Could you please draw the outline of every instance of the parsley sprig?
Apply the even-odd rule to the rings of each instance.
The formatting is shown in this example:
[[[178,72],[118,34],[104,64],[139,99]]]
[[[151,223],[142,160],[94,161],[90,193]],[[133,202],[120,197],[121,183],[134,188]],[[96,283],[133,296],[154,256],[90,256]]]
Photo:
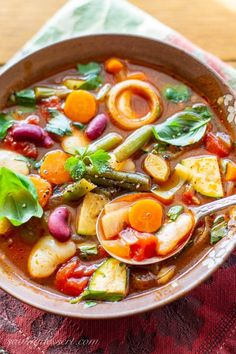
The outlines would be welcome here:
[[[98,150],[94,152],[90,152],[88,148],[81,148],[77,150],[77,155],[72,157],[68,158],[65,164],[66,171],[67,170],[68,170],[73,180],[79,180],[83,177],[86,172],[86,166],[92,166],[95,171],[99,174],[103,173],[109,169],[109,164],[110,156],[107,152],[102,149],[98,149]]]

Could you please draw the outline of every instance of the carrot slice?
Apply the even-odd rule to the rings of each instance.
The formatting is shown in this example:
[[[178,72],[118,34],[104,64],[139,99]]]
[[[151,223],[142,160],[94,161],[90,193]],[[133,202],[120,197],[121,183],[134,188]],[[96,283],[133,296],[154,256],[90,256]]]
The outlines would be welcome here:
[[[42,164],[40,168],[40,176],[45,179],[49,182],[53,184],[61,184],[69,182],[71,180],[69,172],[65,169],[65,163],[68,158],[67,154],[60,150],[56,150],[50,152],[46,154]]]
[[[132,72],[127,75],[127,79],[133,79],[137,80],[146,81],[148,80],[146,76],[143,72]]]
[[[65,102],[64,111],[67,117],[73,121],[77,122],[86,123],[87,123],[96,115],[97,109],[96,99],[95,98],[91,93],[84,90],[79,90],[71,92],[68,96]]]
[[[115,74],[122,70],[124,68],[124,64],[119,60],[115,58],[112,58],[108,59],[105,63],[105,67],[106,71],[110,73]]]
[[[232,163],[233,162],[228,162],[227,167],[225,178],[226,181],[236,181],[236,164]]]
[[[136,202],[130,207],[129,212],[129,221],[131,226],[135,229],[142,232],[154,232],[158,230],[162,224],[163,213],[161,204],[153,199],[141,199]]]
[[[52,193],[52,187],[50,183],[46,180],[37,175],[30,175],[29,177],[30,179],[33,183],[37,191],[39,202],[42,207],[44,207],[47,203]]]

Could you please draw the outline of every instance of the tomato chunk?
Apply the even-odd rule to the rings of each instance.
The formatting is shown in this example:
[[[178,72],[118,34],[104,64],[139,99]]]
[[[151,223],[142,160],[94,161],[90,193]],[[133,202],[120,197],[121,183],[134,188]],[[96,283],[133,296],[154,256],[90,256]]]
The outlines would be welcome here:
[[[77,296],[81,294],[87,285],[89,281],[91,275],[93,274],[97,267],[96,265],[89,265],[81,264],[78,257],[74,257],[59,268],[56,275],[55,284],[56,288],[60,291],[68,295],[73,296]]]
[[[147,233],[140,233],[136,232],[137,239],[136,243],[130,246],[130,255],[134,260],[139,261],[156,256],[156,249],[158,241],[155,235]]]
[[[208,132],[205,138],[205,142],[206,148],[208,151],[217,155],[220,157],[225,157],[229,155],[231,149],[231,145],[226,142],[221,136],[218,136],[211,132],[209,134]]]

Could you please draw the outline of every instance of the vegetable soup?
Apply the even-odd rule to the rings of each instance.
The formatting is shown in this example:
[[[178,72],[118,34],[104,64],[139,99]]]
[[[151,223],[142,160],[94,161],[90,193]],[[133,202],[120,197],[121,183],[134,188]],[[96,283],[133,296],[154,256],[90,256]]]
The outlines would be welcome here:
[[[164,285],[184,270],[193,253],[199,253],[222,239],[227,233],[228,212],[214,214],[205,218],[198,226],[187,245],[180,253],[163,262],[148,266],[128,266],[124,260],[142,261],[156,256],[165,257],[172,253],[192,232],[195,223],[189,207],[205,204],[215,199],[234,194],[236,177],[235,145],[232,137],[205,99],[184,83],[165,73],[116,58],[111,58],[103,63],[92,62],[78,65],[71,69],[55,75],[24,90],[12,93],[9,98],[8,105],[0,114],[0,232],[1,236],[0,247],[13,263],[30,278],[66,295],[72,303],[87,299],[97,301],[118,301],[135,292],[139,292]],[[99,243],[97,237],[97,221],[100,214],[103,242]],[[124,262],[119,261],[115,256],[120,257]]]

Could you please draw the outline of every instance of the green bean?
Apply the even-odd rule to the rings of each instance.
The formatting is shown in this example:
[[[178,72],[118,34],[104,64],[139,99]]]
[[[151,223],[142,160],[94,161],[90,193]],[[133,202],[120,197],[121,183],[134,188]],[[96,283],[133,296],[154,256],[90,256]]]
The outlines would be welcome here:
[[[143,147],[150,139],[152,135],[152,127],[151,125],[147,125],[140,128],[126,138],[126,140],[114,150],[114,154],[115,156],[117,161],[120,162],[127,159],[137,151]]]
[[[47,87],[35,87],[34,92],[35,90],[35,94],[36,100],[40,100],[46,98],[48,98],[52,96],[56,96],[62,98],[66,97],[66,96],[72,91],[68,89],[63,87],[59,88]]]
[[[117,133],[113,132],[111,132],[100,139],[89,145],[88,150],[89,154],[90,153],[97,151],[98,149],[102,149],[106,151],[109,151],[116,147],[121,143],[123,139],[121,135]]]
[[[88,179],[97,185],[113,187],[119,187],[123,189],[143,191],[149,191],[151,187],[150,177],[140,173],[134,173],[117,171],[111,170],[98,174],[93,168],[87,167],[86,172],[85,178]]]

